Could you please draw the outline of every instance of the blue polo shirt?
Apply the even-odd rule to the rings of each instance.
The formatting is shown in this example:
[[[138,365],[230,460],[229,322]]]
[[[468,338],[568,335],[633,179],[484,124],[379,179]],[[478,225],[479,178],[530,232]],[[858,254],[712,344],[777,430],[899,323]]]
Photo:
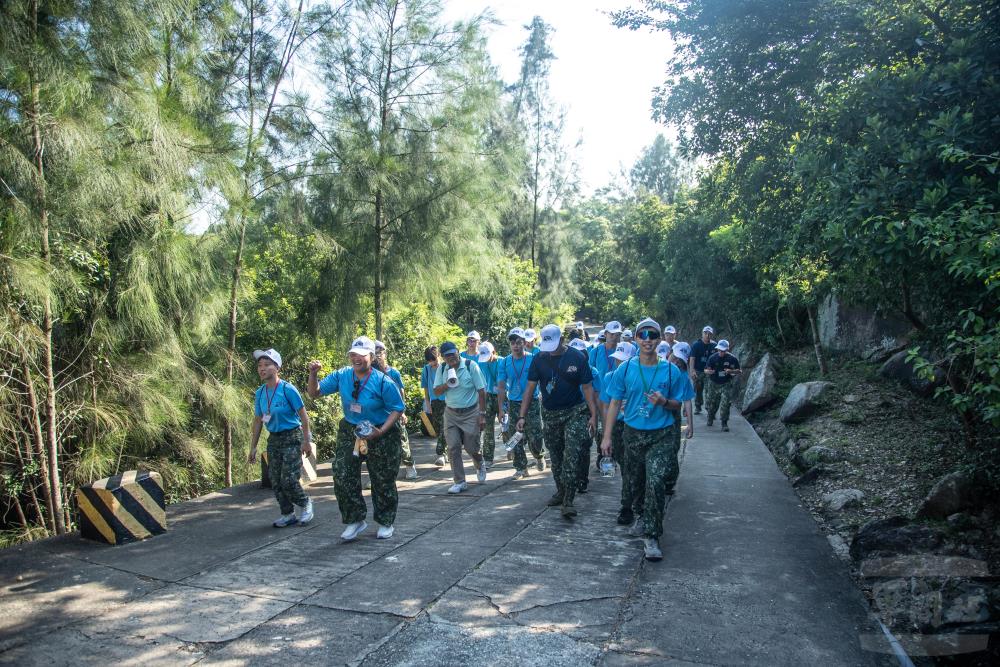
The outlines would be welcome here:
[[[532,359],[528,379],[537,383],[541,389],[542,405],[546,410],[559,410],[574,407],[585,401],[580,387],[592,383],[593,377],[586,355],[574,348],[567,348],[563,354],[554,357],[551,353],[540,353]]]
[[[602,386],[599,400],[606,404],[610,404],[612,399],[608,391],[611,386],[611,381],[615,371],[612,371],[607,373],[602,380]],[[624,421],[624,409],[620,409],[616,418],[617,421]],[[624,408],[627,401],[623,400],[622,404],[622,408]]]
[[[393,367],[389,367],[386,373],[389,378],[399,387],[402,396],[404,389],[404,385],[401,374],[398,369]]]
[[[624,410],[626,425],[639,430],[652,430],[668,427],[674,423],[674,413],[661,405],[652,405],[644,394],[648,391],[659,391],[664,397],[682,402],[694,398],[694,391],[688,376],[671,363],[657,359],[657,366],[642,366],[636,357],[617,368],[612,377],[608,394],[613,399],[627,400]]]
[[[422,369],[421,374],[421,389],[427,389],[431,401],[443,401],[445,397],[435,395],[433,392],[433,382],[435,370],[428,362]]]
[[[601,393],[602,389],[602,377],[594,366],[591,366],[591,374],[593,378],[592,384],[595,395],[599,397]],[[582,387],[581,392],[582,394]]]
[[[487,393],[497,395],[497,387],[499,367],[499,360],[485,362],[477,362],[484,377]]]
[[[447,389],[444,394],[447,407],[458,408],[468,408],[478,403],[478,390],[485,389],[486,385],[482,372],[477,363],[468,359],[463,359],[460,363],[456,373],[460,384],[456,387]],[[447,363],[440,363],[434,378],[434,387],[438,387],[446,384],[446,369],[449,368]]]
[[[268,389],[266,384],[260,386],[255,393],[254,412],[256,416],[263,419],[269,413],[270,417],[264,424],[265,428],[272,433],[290,430],[301,426],[301,421],[297,413],[304,405],[301,395],[294,386],[283,380],[279,380],[278,384],[273,391]]]
[[[322,379],[319,384],[320,395],[327,395],[340,392],[344,418],[353,425],[367,420],[378,426],[384,424],[391,412],[404,410],[404,404],[398,386],[382,372],[372,368],[367,378],[357,378],[352,367],[348,366],[331,373]],[[360,382],[358,398],[355,400],[352,394],[356,378]],[[360,413],[351,409],[353,403],[361,406]]]
[[[500,360],[498,368],[497,382],[504,381],[509,401],[521,401],[528,382],[528,372],[533,356],[525,354],[520,360],[514,359],[513,355],[509,355]],[[533,398],[537,399],[540,391],[536,388]]]
[[[600,344],[596,347],[592,348],[589,352],[589,361],[591,366],[597,369],[598,374],[602,379],[607,373],[616,369],[621,362],[611,357],[615,350],[615,345],[609,351],[604,344]]]

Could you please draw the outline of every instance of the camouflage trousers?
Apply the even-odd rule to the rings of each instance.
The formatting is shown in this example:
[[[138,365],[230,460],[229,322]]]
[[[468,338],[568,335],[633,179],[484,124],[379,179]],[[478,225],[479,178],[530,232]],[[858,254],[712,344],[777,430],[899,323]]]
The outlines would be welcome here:
[[[495,428],[498,417],[498,395],[487,392],[486,397],[485,424],[482,437],[483,443],[482,450],[482,454],[485,460],[492,463],[494,460],[494,453],[496,445]]]
[[[543,437],[551,458],[553,478],[557,489],[557,494],[561,496],[564,504],[572,504],[577,489],[578,459],[583,446],[590,441],[591,436],[588,430],[588,420],[589,410],[586,403],[562,410],[543,410]]]
[[[339,424],[333,461],[334,491],[344,524],[349,524],[364,520],[367,515],[367,506],[362,495],[361,465],[363,457],[368,468],[371,484],[371,497],[374,508],[373,517],[382,526],[393,525],[398,505],[398,495],[395,481],[401,458],[400,426],[396,424],[380,438],[368,443],[368,452],[365,457],[353,456],[355,442],[354,425],[342,419]]]
[[[542,430],[540,406],[538,401],[532,401],[526,416],[523,439],[514,450],[513,462],[515,470],[525,471],[528,465],[525,447],[525,442],[535,459],[541,458],[544,452],[543,447]],[[522,401],[508,400],[511,427],[507,434],[507,439],[513,436],[515,432],[513,426],[519,419]]]
[[[673,455],[673,464],[668,471],[666,490],[667,494],[672,493],[679,475],[679,456],[682,440],[681,411],[672,411],[674,418],[673,438],[674,442]]]
[[[624,429],[625,463],[623,467],[622,512],[630,507],[637,518],[641,517],[644,536],[657,538],[661,535],[668,480],[673,474],[676,457],[673,431],[677,429],[677,423],[665,428],[645,431],[632,428],[626,425]]]
[[[706,400],[707,418],[708,422],[714,421],[717,410],[719,413],[720,421],[725,426],[728,422],[731,405],[736,395],[739,385],[738,381],[734,379],[724,384],[719,384],[711,380],[707,381]]]
[[[401,449],[401,466],[410,467],[414,464],[407,430],[405,426],[399,425]]]
[[[437,435],[436,449],[435,452],[437,456],[445,456],[447,449],[444,430],[444,413],[446,405],[444,400],[431,400],[431,408],[430,421]]]
[[[694,406],[696,411],[701,411],[704,404],[706,375],[703,371],[697,371],[693,382],[695,393]]]
[[[270,482],[282,514],[289,514],[294,511],[293,504],[303,508],[309,501],[300,482],[302,463],[302,451],[303,433],[300,427],[268,435],[267,443],[268,473]]]

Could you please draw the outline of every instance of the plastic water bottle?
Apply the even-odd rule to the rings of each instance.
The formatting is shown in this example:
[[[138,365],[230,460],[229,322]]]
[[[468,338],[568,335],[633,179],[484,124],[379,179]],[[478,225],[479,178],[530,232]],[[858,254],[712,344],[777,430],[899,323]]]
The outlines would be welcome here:
[[[613,478],[615,474],[615,464],[611,456],[606,456],[601,458],[599,463],[601,475],[604,478]]]
[[[515,450],[523,438],[523,432],[516,432],[512,438],[505,444],[505,448],[507,452],[511,452]]]
[[[504,415],[503,419],[501,421],[501,432],[504,433],[508,432],[510,418],[509,413]]]
[[[354,456],[366,455],[368,450],[367,441],[363,439],[370,435],[375,429],[374,425],[369,420],[364,420],[355,426],[356,443],[353,453]]]

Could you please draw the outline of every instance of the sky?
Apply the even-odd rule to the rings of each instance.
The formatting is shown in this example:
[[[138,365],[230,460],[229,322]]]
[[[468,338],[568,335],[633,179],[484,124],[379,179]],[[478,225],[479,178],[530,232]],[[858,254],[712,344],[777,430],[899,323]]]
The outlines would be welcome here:
[[[583,139],[577,155],[584,192],[589,192],[608,183],[624,164],[627,169],[660,132],[673,139],[675,133],[651,119],[652,90],[664,81],[667,60],[673,45],[668,35],[647,30],[635,31],[613,27],[607,12],[643,4],[638,0],[445,0],[445,18],[451,20],[466,18],[488,9],[501,24],[488,29],[488,49],[504,80],[510,83],[518,78],[520,67],[519,50],[528,34],[524,27],[537,15],[554,28],[550,46],[556,58],[551,67],[550,88],[554,98],[567,110],[567,142]]]

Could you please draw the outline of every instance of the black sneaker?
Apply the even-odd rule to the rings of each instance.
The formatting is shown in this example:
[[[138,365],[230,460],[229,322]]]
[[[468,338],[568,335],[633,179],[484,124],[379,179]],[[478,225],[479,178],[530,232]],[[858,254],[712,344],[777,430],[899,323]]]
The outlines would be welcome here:
[[[702,414],[702,409],[700,408],[696,408],[693,414],[697,415]]]
[[[713,426],[713,420],[709,419],[706,425],[709,427]]]
[[[580,484],[577,489],[577,493],[582,494],[586,494],[588,490],[588,485],[586,484]]]
[[[571,519],[577,515],[575,508],[572,503],[566,503],[562,505],[561,512],[562,517],[566,519]]]
[[[558,506],[562,505],[563,500],[562,495],[557,493],[550,497],[550,498],[547,502],[547,506]]]
[[[630,525],[633,523],[634,519],[633,513],[630,511],[620,511],[616,519],[616,523],[619,525]]]
[[[723,432],[727,432],[730,430],[727,423],[723,422],[721,425],[721,429]]]

